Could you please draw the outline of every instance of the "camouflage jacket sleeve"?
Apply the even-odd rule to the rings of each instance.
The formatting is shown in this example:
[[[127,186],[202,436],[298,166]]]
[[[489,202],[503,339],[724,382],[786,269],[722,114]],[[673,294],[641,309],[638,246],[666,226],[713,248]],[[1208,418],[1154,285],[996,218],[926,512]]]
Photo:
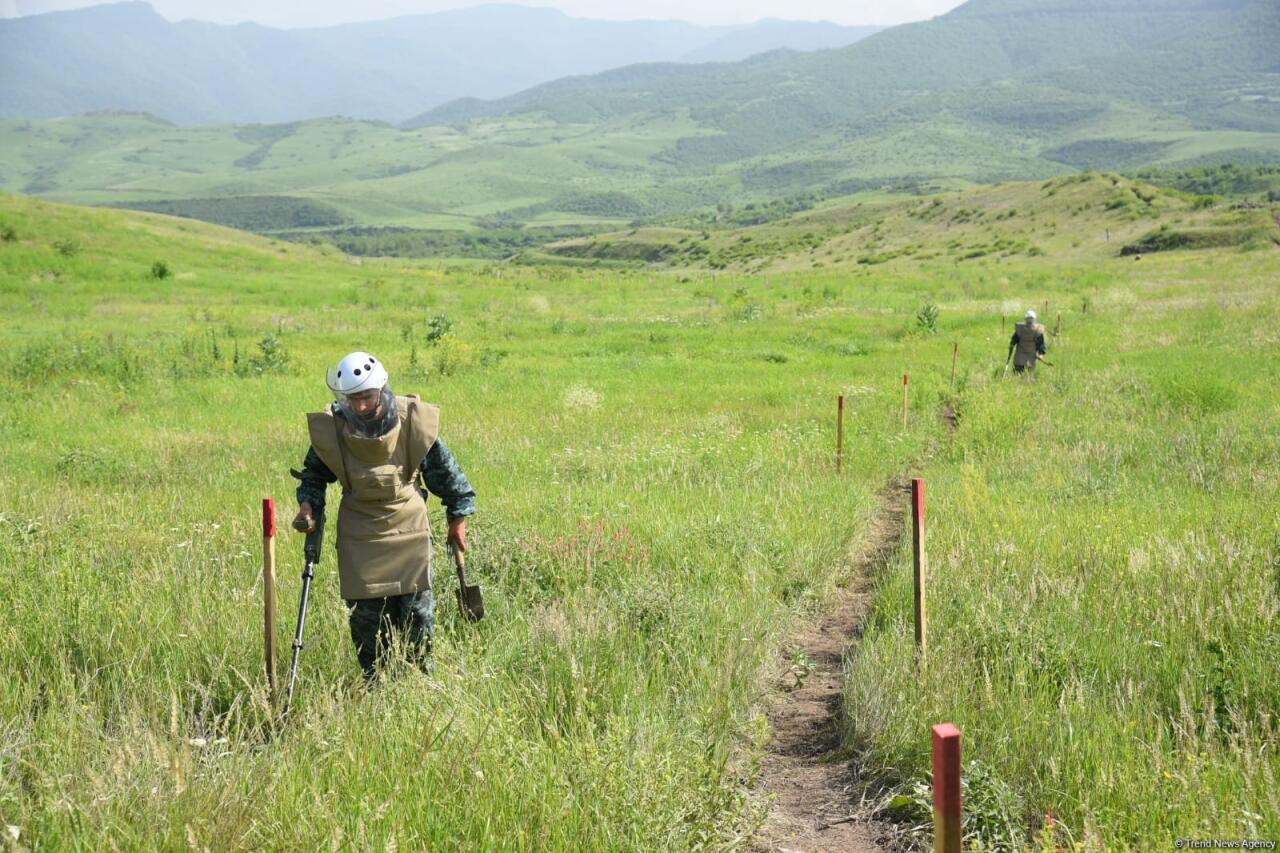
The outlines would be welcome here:
[[[336,481],[337,477],[321,459],[312,446],[308,451],[301,471],[291,471],[292,475],[300,481],[296,494],[298,503],[309,502],[317,513],[324,509],[327,485]]]
[[[451,519],[472,515],[475,511],[475,493],[461,468],[442,440],[437,439],[421,464],[421,471],[424,483],[428,492],[439,497],[446,509],[447,517]]]

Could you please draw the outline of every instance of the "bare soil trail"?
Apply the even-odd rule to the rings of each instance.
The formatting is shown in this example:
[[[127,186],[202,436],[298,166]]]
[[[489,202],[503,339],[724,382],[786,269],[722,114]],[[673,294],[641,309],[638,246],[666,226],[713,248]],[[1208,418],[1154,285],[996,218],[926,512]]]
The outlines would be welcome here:
[[[793,638],[793,647],[802,650],[809,671],[802,679],[788,670],[787,678],[803,682],[780,696],[766,712],[772,734],[763,757],[757,791],[769,801],[767,817],[753,842],[756,850],[783,851],[867,851],[887,849],[894,832],[872,820],[870,807],[857,799],[858,780],[848,761],[842,760],[839,753],[844,654],[849,646],[860,638],[871,604],[871,581],[897,547],[903,535],[910,494],[909,481],[895,481],[882,492],[875,515],[849,552],[849,581],[824,608],[818,618]]]
[[[792,647],[802,651],[808,670],[802,679],[788,667],[791,689],[782,693],[766,711],[772,736],[762,760],[757,794],[768,803],[767,817],[754,839],[754,850],[805,853],[816,851],[882,851],[903,847],[903,835],[892,826],[874,820],[874,807],[859,796],[862,781],[850,762],[840,755],[844,658],[849,646],[859,641],[872,606],[871,589],[875,577],[886,564],[904,537],[910,509],[911,482],[904,476],[888,484],[879,495],[876,512],[860,536],[851,543],[847,560],[848,583],[825,605],[818,617],[792,638]],[[949,437],[959,428],[960,414],[952,403],[944,403],[936,412]],[[917,466],[931,459],[937,445],[928,448]]]

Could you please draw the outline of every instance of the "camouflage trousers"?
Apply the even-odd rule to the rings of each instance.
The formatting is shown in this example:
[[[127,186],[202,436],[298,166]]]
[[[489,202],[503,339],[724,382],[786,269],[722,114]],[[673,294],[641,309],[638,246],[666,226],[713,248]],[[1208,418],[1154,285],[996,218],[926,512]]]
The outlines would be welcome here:
[[[399,643],[408,659],[420,667],[425,668],[430,654],[434,625],[434,598],[431,590],[424,590],[416,593],[375,599],[347,600],[351,638],[355,646],[358,659],[366,678],[371,679],[376,675],[377,667],[386,660],[394,641]]]

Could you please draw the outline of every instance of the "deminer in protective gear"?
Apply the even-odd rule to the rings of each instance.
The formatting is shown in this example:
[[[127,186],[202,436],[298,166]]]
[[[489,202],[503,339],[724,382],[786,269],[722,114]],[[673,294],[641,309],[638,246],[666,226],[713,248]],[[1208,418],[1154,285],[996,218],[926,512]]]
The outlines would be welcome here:
[[[343,491],[337,518],[336,546],[341,593],[348,607],[351,638],[366,678],[372,679],[396,635],[415,663],[425,667],[433,634],[434,612],[430,529],[425,498],[428,492],[442,499],[448,518],[447,543],[460,552],[466,551],[465,519],[475,511],[475,492],[439,436],[439,408],[411,395],[393,395],[385,366],[367,352],[352,352],[327,372],[327,384],[336,401],[325,410],[307,415],[310,445],[301,471],[290,472],[301,481],[296,493],[300,509],[294,523],[313,528],[315,514],[323,510],[328,483],[339,482]]]
[[[1037,316],[1034,310],[1027,310],[1023,323],[1015,324],[1013,335],[1010,341],[1006,365],[1012,357],[1015,374],[1026,372],[1034,375],[1037,362],[1046,354],[1045,328],[1037,322]]]

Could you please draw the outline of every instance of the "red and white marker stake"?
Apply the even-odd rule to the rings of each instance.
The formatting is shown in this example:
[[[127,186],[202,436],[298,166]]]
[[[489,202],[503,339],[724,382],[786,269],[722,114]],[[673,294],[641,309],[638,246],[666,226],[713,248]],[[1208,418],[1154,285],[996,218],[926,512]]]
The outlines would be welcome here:
[[[918,662],[923,662],[927,653],[926,610],[926,562],[924,541],[925,523],[925,486],[922,478],[914,478],[911,484],[912,506],[912,542],[913,558],[915,637]]]
[[[275,550],[275,510],[273,498],[264,498],[262,502],[262,525],[264,565],[263,572],[264,594],[264,652],[266,673],[271,696],[275,696],[276,680],[275,660],[276,656],[275,628],[276,604]]]
[[[932,754],[934,821],[934,853],[960,853],[962,846],[961,734],[953,724],[945,723],[932,726]]]

